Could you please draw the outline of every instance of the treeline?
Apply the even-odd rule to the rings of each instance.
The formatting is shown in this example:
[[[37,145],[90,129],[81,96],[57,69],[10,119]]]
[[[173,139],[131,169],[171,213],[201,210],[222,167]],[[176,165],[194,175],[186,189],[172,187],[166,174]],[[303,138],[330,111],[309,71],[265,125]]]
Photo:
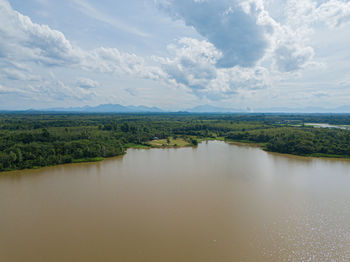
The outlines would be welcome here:
[[[231,115],[203,114],[192,115],[188,114],[150,114],[132,115],[128,114],[108,115],[89,114],[41,115],[2,114],[0,118],[0,171],[39,167],[58,164],[92,160],[124,154],[127,147],[133,144],[143,145],[154,137],[162,139],[172,136],[181,136],[187,138],[194,146],[197,142],[196,138],[224,138],[228,140],[262,143],[267,150],[298,155],[350,156],[350,130],[324,129],[303,126],[303,123],[312,122],[321,122],[321,120],[332,120],[332,123],[346,124],[350,117],[345,115],[313,115],[235,114]]]
[[[28,130],[27,122],[22,127],[18,121],[15,129],[9,129],[9,125],[4,129],[0,130],[0,171],[30,168],[89,160],[93,160],[97,158],[115,156],[123,154],[130,143],[141,144],[152,139],[155,136],[162,138],[168,137],[170,134],[168,129],[162,129],[154,122],[154,127],[150,128],[143,124],[128,122],[120,123],[116,121],[93,123],[85,122],[80,126],[70,126],[70,120],[67,127],[55,127],[56,121],[52,123],[53,127],[49,127],[47,119],[45,125],[47,128],[38,129],[34,127]],[[41,121],[37,119],[34,121]]]
[[[232,132],[227,135],[226,138],[231,140],[263,143],[266,149],[273,152],[285,153],[308,156],[314,155],[315,156],[329,156],[350,157],[350,130],[333,129],[329,129],[297,127],[277,127],[272,129],[262,130],[255,130],[243,132]]]

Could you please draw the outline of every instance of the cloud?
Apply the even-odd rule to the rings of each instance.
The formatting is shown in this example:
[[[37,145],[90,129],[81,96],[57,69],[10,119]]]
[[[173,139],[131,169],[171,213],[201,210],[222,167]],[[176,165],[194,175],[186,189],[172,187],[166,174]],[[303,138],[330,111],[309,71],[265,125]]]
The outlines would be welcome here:
[[[39,77],[35,73],[47,72],[47,67],[68,67],[75,66],[80,64],[85,53],[78,48],[73,47],[61,32],[52,29],[45,25],[40,25],[32,22],[30,18],[19,13],[13,10],[7,1],[0,0],[0,50],[1,58],[0,65],[3,67],[0,73],[0,81],[4,83],[7,81],[6,88],[2,86],[1,90],[1,94],[14,94],[20,97],[26,97],[34,100],[43,99],[48,101],[66,99],[86,99],[94,95],[93,92],[88,91],[78,87],[72,88],[57,80],[45,77]]]
[[[43,80],[33,74],[33,70],[39,70],[41,73],[47,71],[47,67],[54,68],[73,68],[76,70],[82,70],[125,75],[146,79],[159,80],[166,78],[166,75],[159,67],[148,65],[144,59],[134,54],[121,52],[116,48],[106,48],[102,47],[90,50],[85,50],[71,44],[62,32],[52,29],[46,25],[40,25],[32,22],[30,18],[14,11],[8,2],[4,0],[0,0],[0,65],[2,69],[0,73],[0,81],[11,80],[21,81],[28,88],[18,89],[10,89],[14,92],[37,96],[39,92],[43,92],[49,97],[66,98],[70,95],[74,98],[79,99],[90,96],[93,92],[88,92],[88,89],[99,86],[100,84],[90,79],[79,79],[74,90],[63,83],[50,79]],[[30,87],[28,81],[35,81],[40,82]],[[50,97],[48,92],[52,92]]]
[[[190,38],[182,38],[176,44],[172,44],[167,47],[172,57],[166,59],[162,58],[158,58],[158,62],[162,64],[162,68],[168,75],[167,77],[174,81],[172,84],[177,85],[183,88],[188,88],[192,93],[201,98],[205,97],[211,100],[221,100],[237,94],[244,89],[253,90],[265,88],[267,85],[267,70],[262,67],[245,68],[238,66],[230,68],[216,68],[217,61],[221,59],[222,53],[216,49],[214,45],[205,40],[201,41]]]
[[[307,67],[307,65],[311,64],[314,57],[314,49],[306,44],[310,30],[299,24],[294,27],[287,24],[283,24],[273,19],[265,8],[265,2],[261,0],[207,0],[205,1],[185,0],[176,1],[170,0],[157,1],[159,7],[171,14],[174,19],[182,19],[187,25],[193,27],[223,55],[216,62],[215,67],[220,68],[232,68],[236,66],[242,67],[253,68],[262,64],[269,64],[271,60],[274,67],[269,70],[276,70],[282,73],[287,72],[294,72]],[[289,2],[287,11],[292,12],[292,4]],[[299,1],[296,1],[298,6],[303,4]]]
[[[204,89],[208,82],[217,77],[215,65],[217,61],[222,55],[211,43],[190,38],[183,38],[179,40],[177,44],[172,44],[167,47],[173,57],[172,59],[167,59],[163,60],[163,69],[171,79],[174,79],[177,83],[182,84],[193,89]]]
[[[241,93],[254,91],[267,88],[270,84],[268,80],[269,78],[268,72],[265,68],[261,67],[248,68],[240,67],[233,67],[235,68],[223,69],[219,69],[217,72],[217,77],[209,82],[205,90],[200,90],[197,95],[202,95],[206,97],[211,100],[219,100],[228,99],[234,95],[237,95]]]
[[[40,77],[32,74],[32,73],[17,69],[13,67],[9,66],[10,67],[3,67],[1,71],[0,72],[0,78],[7,79],[7,80],[24,81],[39,81],[40,79]],[[1,62],[0,65],[2,64]]]
[[[28,93],[24,91],[19,88],[9,88],[2,85],[0,85],[0,95],[16,94],[17,95],[25,95]]]
[[[7,1],[0,0],[0,52],[1,56],[0,65],[2,68],[0,72],[0,80],[2,83],[0,90],[0,95],[15,95],[19,97],[31,98],[34,102],[35,100],[58,101],[64,99],[75,99],[79,100],[86,99],[93,97],[94,93],[79,87],[72,88],[60,81],[39,76],[32,72],[42,65],[43,70],[47,70],[47,66],[52,67],[73,66],[78,65],[81,61],[83,52],[77,48],[74,48],[61,32],[52,29],[45,25],[41,25],[33,23],[30,18],[19,13],[13,10]],[[6,88],[3,83],[7,81]]]
[[[267,1],[259,0],[157,0],[158,6],[174,19],[183,21],[187,26],[192,27],[199,33],[192,36],[199,38],[180,37],[167,45],[167,51],[160,50],[163,56],[142,57],[130,52],[122,52],[117,48],[103,47],[87,50],[69,41],[62,32],[53,29],[48,26],[35,23],[29,18],[12,9],[7,0],[0,0],[0,72],[1,94],[16,94],[50,101],[74,99],[81,101],[92,98],[103,89],[101,84],[94,80],[94,76],[105,74],[156,81],[156,85],[173,90],[178,88],[198,97],[213,100],[227,100],[247,94],[252,96],[259,91],[288,80],[295,76],[301,76],[312,65],[317,65],[317,48],[310,45],[313,32],[321,26],[340,29],[350,21],[350,1],[330,0],[317,1],[311,0],[274,0],[269,2],[281,2],[285,12],[274,20],[266,8]],[[80,11],[95,19],[136,35],[145,36],[143,33],[95,9],[85,0],[74,0]],[[50,71],[57,72],[63,77],[69,76],[68,70],[74,71],[75,75],[87,75],[89,71],[89,78],[68,79],[63,81],[48,76]],[[124,93],[133,96],[139,96],[133,87],[123,86]],[[314,93],[313,97],[323,97],[321,93]]]
[[[103,22],[112,26],[120,30],[142,37],[149,37],[149,34],[145,33],[134,27],[128,25],[122,22],[115,17],[107,15],[107,14],[101,12],[86,1],[82,0],[73,0],[73,2],[77,5],[78,5],[80,11],[84,13],[86,15],[96,20]]]
[[[350,88],[350,78],[346,78],[344,79],[343,79],[339,81],[338,80],[337,86],[339,86],[343,88]]]
[[[79,78],[76,83],[77,86],[84,89],[88,89],[100,87],[100,83],[91,79],[87,78]]]
[[[92,50],[84,50],[71,44],[61,32],[52,29],[45,25],[39,25],[34,23],[27,17],[13,10],[8,3],[2,1],[1,14],[8,18],[4,24],[8,26],[2,30],[2,39],[11,39],[4,42],[8,45],[13,45],[17,47],[12,49],[12,53],[8,53],[6,59],[10,61],[37,63],[57,67],[72,67],[95,72],[118,74],[157,81],[170,86],[178,86],[189,90],[199,97],[207,97],[212,100],[236,94],[242,88],[254,89],[263,87],[262,78],[255,75],[257,71],[255,67],[246,70],[237,65],[229,70],[221,67],[223,61],[233,56],[226,56],[236,47],[221,50],[212,43],[206,40],[199,40],[191,38],[182,38],[177,42],[168,46],[170,57],[160,57],[157,61],[143,58],[131,53],[122,52],[115,48],[100,47]],[[51,80],[51,86],[49,80],[41,81],[29,90],[24,91],[35,96],[39,91],[44,93],[48,97],[66,99],[70,96],[78,99],[90,97],[88,91],[99,86],[99,83],[91,79],[81,78],[75,84],[76,91],[61,82]],[[7,68],[7,78],[14,78],[25,81],[26,75]],[[246,17],[245,12],[242,7],[236,7],[242,17]],[[228,26],[232,26],[234,22],[228,19]],[[225,16],[231,17],[230,10],[224,9],[228,12]],[[221,5],[215,6],[218,12]]]
[[[291,72],[296,71],[306,66],[313,57],[314,56],[314,52],[313,48],[301,46],[296,43],[285,43],[277,47],[274,53],[274,58],[275,64],[279,71],[284,72]]]
[[[136,90],[132,88],[125,88],[124,91],[128,93],[130,96],[135,97],[136,97],[138,93],[137,90]]]
[[[280,4],[281,13],[284,17],[278,22],[273,20],[271,23],[274,29],[274,33],[270,39],[271,45],[271,57],[275,70],[284,73],[297,72],[310,67],[316,67],[320,68],[325,66],[324,62],[315,61],[317,54],[314,49],[310,44],[310,40],[316,31],[322,31],[328,28],[332,30],[346,25],[350,23],[350,2],[345,0],[324,0],[320,1],[310,0],[289,0],[285,1],[277,0]]]
[[[321,1],[307,0],[299,1],[301,0],[288,0],[286,3],[286,13],[288,20],[288,22],[297,25],[303,24],[307,26],[311,26],[317,23],[323,23],[330,28],[334,28],[343,26],[350,23],[350,2],[346,0],[325,0]]]
[[[221,51],[223,55],[217,62],[217,66],[224,68],[228,68],[236,66],[250,67],[254,65],[258,60],[262,58],[268,46],[268,42],[265,35],[272,28],[258,23],[259,11],[248,13],[243,9],[239,1],[235,1],[223,0],[219,1],[215,0],[202,1],[186,0],[174,0],[172,1],[158,1],[158,6],[170,13],[176,19],[180,19],[184,21],[186,25],[194,27],[199,34],[200,34]]]
[[[117,48],[106,48],[102,47],[90,51],[86,53],[81,63],[82,67],[87,70],[93,70],[105,73],[115,73],[120,74],[131,75],[140,78],[155,80],[162,80],[165,76],[164,72],[158,67],[149,65],[146,62],[143,58],[131,53],[120,52]]]
[[[95,92],[89,89],[78,87],[71,87],[59,80],[49,81],[47,80],[34,87],[31,86],[33,92],[40,95],[42,100],[44,96],[48,101],[62,101],[72,99],[80,101],[83,101],[91,99],[96,96]]]
[[[348,1],[344,1],[332,0],[326,2],[322,4],[316,9],[315,13],[318,18],[322,21],[323,21],[330,27],[337,27],[350,23],[350,2]]]
[[[330,95],[328,92],[324,91],[314,91],[316,92],[312,92],[312,96],[319,98],[325,97],[329,97]]]
[[[90,70],[97,70],[101,72],[110,72],[134,75],[138,75],[142,78],[158,79],[160,73],[155,67],[146,66],[144,59],[133,54],[120,52],[117,48],[105,48],[103,47],[91,50],[84,50],[78,47],[72,45],[60,31],[54,30],[46,25],[39,25],[32,22],[30,18],[14,11],[6,1],[0,0],[0,53],[8,61],[34,62],[49,66],[81,66],[85,69]]]
[[[44,80],[39,83],[35,84],[28,84],[24,86],[20,86],[16,87],[10,86],[5,87],[0,84],[0,95],[6,95],[13,94],[19,97],[24,97],[32,99],[34,101],[45,101],[49,102],[60,101],[74,100],[83,101],[89,100],[95,97],[96,93],[90,90],[78,87],[71,87],[67,85],[61,81],[57,80]]]
[[[28,60],[46,65],[63,65],[75,63],[79,62],[79,54],[78,50],[75,50],[70,43],[60,31],[50,29],[48,26],[33,23],[30,18],[19,13],[13,10],[7,1],[0,0],[0,40],[0,55],[5,59],[21,61],[28,61]]]
[[[346,1],[336,0],[325,1],[318,4],[313,2],[312,10],[308,13],[307,19],[313,23],[317,22],[321,22],[325,23],[328,27],[333,28],[340,27],[350,23],[350,2],[345,0]]]

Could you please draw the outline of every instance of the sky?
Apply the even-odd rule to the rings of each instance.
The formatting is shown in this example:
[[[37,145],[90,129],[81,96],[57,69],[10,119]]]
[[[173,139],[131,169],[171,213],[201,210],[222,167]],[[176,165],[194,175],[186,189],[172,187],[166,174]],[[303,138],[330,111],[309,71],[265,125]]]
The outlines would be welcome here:
[[[111,104],[156,106],[166,110],[180,110],[206,104],[215,106],[255,111],[259,108],[284,107],[294,108],[319,107],[333,108],[350,104],[350,0],[144,0],[0,0],[0,109],[20,110],[32,108],[74,107],[88,105]]]

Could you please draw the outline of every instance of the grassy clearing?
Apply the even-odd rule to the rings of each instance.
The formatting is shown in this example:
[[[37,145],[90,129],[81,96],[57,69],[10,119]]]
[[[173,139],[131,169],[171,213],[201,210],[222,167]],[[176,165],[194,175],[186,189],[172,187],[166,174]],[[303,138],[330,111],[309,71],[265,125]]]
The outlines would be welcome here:
[[[142,149],[148,149],[151,147],[148,145],[138,144],[132,143],[128,143],[124,146],[127,148],[131,148]]]
[[[106,158],[100,157],[96,157],[94,158],[90,158],[74,159],[73,158],[72,163],[76,163],[89,162],[96,162],[104,160]]]
[[[179,147],[192,146],[192,144],[184,139],[182,138],[177,138],[175,139],[172,137],[168,139],[170,140],[165,139],[161,139],[149,141],[147,144],[153,147]]]
[[[223,137],[199,137],[201,138],[197,138],[198,142],[207,141],[225,141],[225,138]],[[196,138],[195,136],[194,138]]]
[[[266,144],[268,143],[261,143],[245,140],[239,140],[225,139],[227,140],[223,140],[229,143],[241,145],[247,145],[260,147],[264,149],[266,148]]]
[[[314,157],[329,158],[337,158],[350,159],[350,156],[345,155],[341,155],[325,154],[319,153],[315,153],[308,156]]]

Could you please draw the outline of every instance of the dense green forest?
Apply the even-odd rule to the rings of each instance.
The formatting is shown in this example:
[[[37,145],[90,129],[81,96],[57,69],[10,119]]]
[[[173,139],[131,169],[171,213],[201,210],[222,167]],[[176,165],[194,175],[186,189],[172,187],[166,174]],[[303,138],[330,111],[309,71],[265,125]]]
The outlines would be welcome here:
[[[0,114],[0,171],[39,167],[67,163],[99,160],[104,158],[123,154],[129,146],[147,146],[148,141],[155,137],[162,139],[173,137],[181,137],[196,145],[198,140],[219,138],[227,140],[258,143],[265,149],[269,151],[299,155],[314,156],[350,157],[350,130],[319,128],[304,125],[304,123],[322,123],[350,125],[350,115],[331,115],[315,114],[309,115],[275,114],[179,114],[103,114]]]

